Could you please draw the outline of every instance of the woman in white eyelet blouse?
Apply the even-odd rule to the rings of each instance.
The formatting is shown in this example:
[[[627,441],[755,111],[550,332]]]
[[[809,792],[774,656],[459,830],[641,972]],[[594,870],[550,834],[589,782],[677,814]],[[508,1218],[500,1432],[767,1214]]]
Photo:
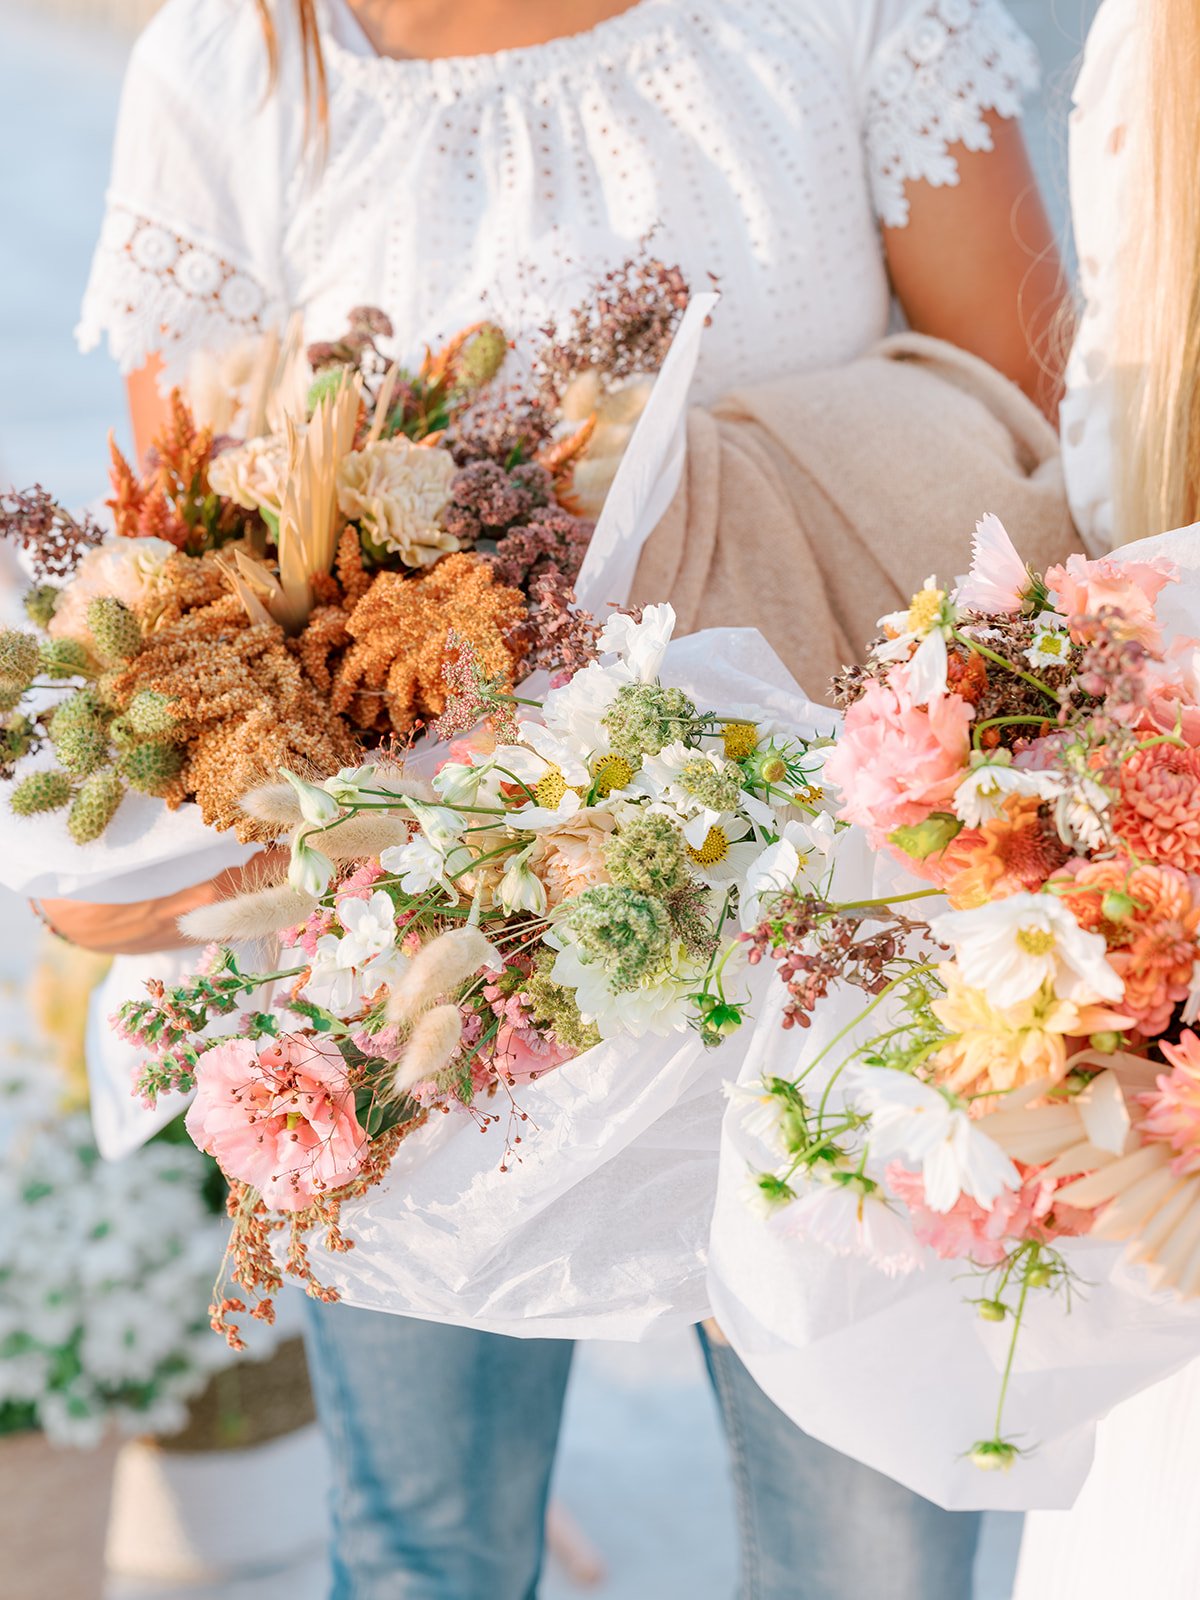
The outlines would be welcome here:
[[[896,296],[913,325],[974,349],[1054,409],[1036,343],[1058,308],[1057,263],[1014,119],[1038,68],[1033,50],[998,0],[457,0],[315,0],[328,88],[328,151],[307,137],[298,2],[272,4],[280,68],[272,92],[253,0],[170,0],[136,46],[123,101],[108,210],[78,330],[85,348],[104,338],[130,380],[139,438],[148,436],[161,380],[181,377],[194,351],[226,345],[302,309],[308,338],[336,336],[351,305],[377,303],[392,317],[402,358],[488,310],[510,329],[539,325],[577,300],[581,286],[656,226],[656,250],[703,286],[713,274],[724,293],[697,374],[699,396],[855,357],[886,331]],[[568,1343],[515,1340],[339,1306],[312,1306],[309,1331],[314,1381],[335,1469],[335,1600],[533,1600],[540,1566],[543,1512],[570,1358]],[[802,1435],[765,1399],[728,1348],[705,1341],[705,1353],[731,1446],[742,1550],[741,1600],[836,1600],[865,1593],[893,1600],[967,1600],[978,1519],[945,1513]],[[173,943],[175,914],[208,890],[122,908],[123,950]],[[111,914],[60,900],[49,907],[55,925],[80,942],[111,949]]]

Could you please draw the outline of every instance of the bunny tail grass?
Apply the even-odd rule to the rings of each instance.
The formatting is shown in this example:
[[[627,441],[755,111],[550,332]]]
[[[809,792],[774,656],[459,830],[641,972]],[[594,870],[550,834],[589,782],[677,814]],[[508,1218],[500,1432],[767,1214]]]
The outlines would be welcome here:
[[[181,932],[189,939],[201,944],[230,942],[266,938],[306,920],[319,905],[317,897],[298,891],[286,883],[259,888],[210,905],[196,908],[180,917],[178,923]]]
[[[398,1098],[418,1083],[436,1077],[449,1063],[462,1039],[462,1018],[457,1006],[442,1005],[424,1013],[415,1024],[396,1072],[393,1087],[394,1093]]]
[[[270,824],[278,824],[282,830],[299,822],[301,818],[298,794],[291,785],[283,781],[264,783],[248,791],[241,800],[242,809],[252,818]]]
[[[442,934],[422,947],[401,979],[392,989],[388,1003],[388,1019],[395,1023],[410,1023],[429,1009],[436,1001],[485,968],[498,972],[503,970],[504,960],[479,929],[471,926],[463,926]]]
[[[389,848],[404,845],[411,838],[413,822],[410,812],[359,812],[333,827],[310,834],[310,841],[333,861],[346,861],[377,856]]]

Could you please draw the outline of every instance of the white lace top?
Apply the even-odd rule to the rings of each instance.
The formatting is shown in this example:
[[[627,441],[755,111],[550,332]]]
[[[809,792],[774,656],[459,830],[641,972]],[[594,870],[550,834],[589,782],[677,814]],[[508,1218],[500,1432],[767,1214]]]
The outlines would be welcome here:
[[[265,53],[251,0],[169,0],[135,46],[123,98],[107,212],[78,332],[85,349],[105,336],[125,372],[157,351],[175,375],[198,346],[218,347],[302,307],[308,338],[336,337],[353,304],[376,303],[392,316],[402,357],[490,310],[510,331],[539,324],[577,300],[588,275],[618,262],[632,243],[658,225],[655,248],[703,288],[713,274],[725,295],[701,359],[701,393],[852,357],[886,330],[890,300],[877,223],[906,223],[905,181],[957,182],[950,144],[988,148],[987,110],[1012,117],[1037,76],[1036,52],[998,0],[648,0],[581,35],[489,56],[423,61],[377,57],[344,0],[326,0],[322,24],[329,77],[330,145],[324,165],[306,158],[297,43],[281,2],[281,85],[267,97]]]
[[[1073,221],[1083,301],[1080,324],[1067,369],[1067,387],[1060,413],[1064,470],[1073,516],[1087,549],[1098,554],[1121,542],[1114,528],[1113,487],[1113,429],[1117,411],[1116,375],[1111,359],[1115,321],[1123,211],[1124,174],[1130,157],[1125,127],[1137,67],[1136,36],[1137,0],[1104,0],[1092,25],[1074,92],[1070,126],[1070,181]]]

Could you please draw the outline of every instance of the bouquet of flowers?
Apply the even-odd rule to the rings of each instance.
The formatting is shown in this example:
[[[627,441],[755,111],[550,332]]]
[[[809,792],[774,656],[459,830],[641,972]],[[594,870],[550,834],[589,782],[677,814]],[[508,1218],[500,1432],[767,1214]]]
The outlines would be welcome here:
[[[523,1103],[525,1089],[573,1062],[578,1085],[619,1067],[644,1090],[657,1068],[649,1042],[692,1032],[702,1052],[738,1031],[745,1011],[739,926],[757,922],[759,898],[800,850],[818,857],[833,835],[819,802],[820,740],[730,707],[711,712],[660,677],[675,617],[666,605],[593,626],[590,658],[538,700],[516,698],[489,676],[471,644],[456,635],[440,735],[461,735],[487,718],[487,730],[450,746],[428,784],[386,759],[312,782],[291,772],[245,797],[249,813],[291,829],[289,878],[184,919],[198,938],[279,937],[278,969],[246,974],[230,950],[213,947],[201,973],[124,1007],[119,1027],[145,1055],[138,1090],[152,1099],[168,1089],[197,1090],[186,1123],[196,1143],[216,1157],[232,1187],[232,1274],[271,1317],[270,1296],[289,1272],[320,1296],[335,1293],[314,1275],[308,1235],[319,1228],[326,1250],[344,1250],[341,1208],[380,1183],[407,1142],[436,1122],[497,1131],[499,1172],[522,1163],[537,1132]],[[217,1322],[237,1341],[229,1319],[246,1308],[234,1294],[221,1295]],[[678,1070],[679,1044],[667,1044],[661,1065]],[[648,1040],[639,1063],[628,1054],[632,1040]],[[237,1017],[233,1033],[214,1030],[222,1016]]]
[[[209,360],[192,386],[191,405],[179,392],[141,474],[113,448],[112,532],[89,516],[74,517],[40,489],[0,498],[0,531],[25,549],[37,581],[25,600],[32,629],[0,633],[1,757],[13,812],[26,818],[63,810],[70,839],[82,847],[104,836],[129,790],[176,807],[195,800],[205,824],[253,842],[264,830],[239,804],[256,777],[305,764],[326,772],[350,763],[360,745],[409,739],[442,711],[448,635],[467,640],[488,677],[510,688],[534,668],[569,663],[577,647],[572,589],[607,492],[689,301],[681,273],[643,254],[607,275],[562,331],[549,330],[522,356],[522,376],[507,383],[509,339],[490,321],[466,328],[409,372],[380,353],[393,330],[382,311],[357,308],[344,337],[299,351],[296,335],[264,340],[234,373]]]
[[[977,1468],[1012,1468],[1040,1442],[1007,1426],[1006,1402],[1064,1341],[1061,1311],[1081,1298],[1077,1317],[1107,1333],[1111,1388],[1105,1402],[1059,1378],[1064,1403],[1050,1425],[1066,1434],[1154,1376],[1187,1345],[1143,1345],[1133,1361],[1109,1283],[1102,1294],[1091,1274],[1141,1284],[1142,1299],[1126,1317],[1143,1323],[1147,1304],[1200,1295],[1200,928],[1200,678],[1195,640],[1166,641],[1155,605],[1179,577],[1172,562],[1136,552],[1092,562],[1078,555],[1041,576],[1027,570],[996,518],[979,524],[970,574],[953,589],[930,579],[905,611],[882,619],[885,635],[835,686],[846,717],[823,774],[841,795],[832,871],[818,882],[799,874],[767,902],[748,940],[750,962],[776,962],[783,1047],[762,1038],[748,1060],[729,1130],[779,1248],[773,1260],[823,1247],[841,1262],[821,1276],[825,1310],[795,1314],[796,1346],[829,1333],[836,1303],[856,1329],[892,1306],[923,1362],[971,1375],[957,1394],[949,1380],[937,1436],[984,1422],[962,1414],[991,1370],[988,1430],[960,1436],[956,1449]],[[913,1442],[862,1443],[873,1427],[858,1415],[845,1432],[818,1430],[941,1499],[952,1498]],[[948,1262],[976,1331],[947,1320],[937,1259]],[[940,1291],[922,1320],[920,1290],[884,1289],[924,1266]],[[1099,1241],[1121,1241],[1127,1265],[1099,1253]],[[739,1276],[732,1239],[717,1269]],[[1021,1410],[1027,1424],[1038,1417],[1027,1392]],[[808,1401],[793,1408],[809,1427]],[[1161,1314],[1177,1330],[1176,1305]]]

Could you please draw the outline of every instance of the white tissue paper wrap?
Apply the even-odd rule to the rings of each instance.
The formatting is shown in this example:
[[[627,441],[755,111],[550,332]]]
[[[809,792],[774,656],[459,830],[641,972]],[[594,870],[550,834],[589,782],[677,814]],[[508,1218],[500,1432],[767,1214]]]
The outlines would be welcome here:
[[[806,1431],[949,1508],[1025,1509],[1070,1507],[1092,1463],[1094,1424],[1119,1402],[1200,1356],[1200,1304],[1150,1289],[1143,1271],[1123,1264],[1120,1244],[1065,1238],[1055,1243],[1081,1282],[1069,1312],[1060,1296],[1034,1295],[1029,1302],[1005,1410],[1004,1435],[1033,1450],[1006,1471],[982,1472],[962,1457],[978,1438],[990,1436],[1011,1329],[982,1321],[966,1299],[976,1292],[963,1262],[944,1262],[918,1246],[924,1267],[905,1276],[889,1277],[865,1260],[834,1256],[818,1243],[780,1238],[746,1200],[747,1170],[773,1165],[742,1125],[744,1115],[734,1103],[726,1113],[710,1252],[709,1283],[713,1309],[725,1333],[766,1393]],[[811,1031],[785,1033],[777,1026],[783,987],[778,984],[773,1009],[762,1011],[746,1044],[740,1082],[755,1083],[765,1072],[791,1078],[866,1004],[861,991],[841,988],[818,1008]],[[1162,592],[1157,613],[1169,637],[1200,631],[1200,529],[1199,525],[1134,544],[1117,553],[1130,559],[1169,558],[1179,566],[1183,582]],[[923,886],[863,844],[840,857],[834,899],[861,898]],[[878,1015],[865,1026],[864,1038],[880,1030]],[[840,1048],[827,1061],[831,1071],[846,1055]]]
[[[723,1086],[738,1070],[748,1026],[711,1051],[691,1029],[668,1036],[608,1041],[513,1094],[529,1121],[515,1127],[522,1137],[515,1161],[506,1155],[506,1119],[481,1134],[466,1114],[440,1115],[405,1141],[382,1184],[343,1208],[343,1229],[357,1244],[347,1255],[310,1250],[319,1279],[333,1283],[351,1304],[527,1337],[598,1337],[633,1340],[700,1320],[709,1313],[705,1268],[724,1107]],[[672,641],[667,650],[661,680],[686,690],[699,706],[786,726],[809,738],[833,732],[834,714],[809,705],[766,641],[754,630],[719,629]],[[757,1009],[771,989],[774,975],[761,966],[747,971]]]

